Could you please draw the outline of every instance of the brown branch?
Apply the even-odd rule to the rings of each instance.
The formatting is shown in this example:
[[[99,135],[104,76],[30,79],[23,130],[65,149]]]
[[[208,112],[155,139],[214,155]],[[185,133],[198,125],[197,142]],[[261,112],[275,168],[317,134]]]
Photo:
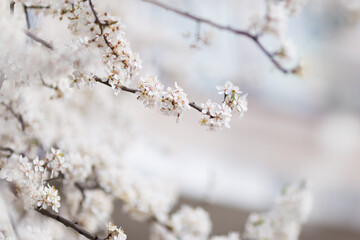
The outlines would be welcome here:
[[[0,146],[0,152],[8,152],[8,154],[2,156],[8,157],[7,158],[13,155],[14,154],[20,155],[22,156],[26,156],[23,153],[19,152],[18,152],[15,150],[9,147]]]
[[[194,103],[196,102],[191,102],[190,101],[189,106],[195,109],[200,112],[202,112],[203,108],[202,108],[198,105]]]
[[[31,27],[30,23],[29,14],[27,10],[27,7],[24,3],[23,5],[23,9],[25,16],[27,27],[27,29],[30,29]]]
[[[29,31],[27,30],[24,31],[27,36],[33,40],[39,43],[47,48],[51,50],[54,50],[53,46],[51,44],[44,40],[38,37]]]
[[[10,3],[10,11],[13,15],[14,11],[15,3],[16,2],[12,1]]]
[[[5,106],[6,109],[18,120],[21,125],[21,129],[24,133],[26,126],[26,124],[24,120],[23,119],[22,115],[18,113],[16,113],[12,107],[4,102],[0,102],[1,105]]]
[[[63,224],[67,227],[69,227],[76,231],[80,234],[91,240],[101,240],[104,238],[101,238],[94,234],[87,231],[87,230],[80,226],[61,216],[57,214],[44,209],[36,208],[35,210],[43,215],[51,218]]]
[[[43,86],[44,86],[48,88],[52,89],[57,92],[55,93],[57,94],[56,96],[57,98],[61,98],[63,95],[63,93],[58,86],[54,86],[50,84],[46,83],[41,74],[42,73],[39,73],[41,82],[42,82]]]
[[[25,34],[30,38],[35,41],[43,45],[48,48],[48,49],[53,50],[53,46],[51,44],[44,40],[38,37],[32,33],[28,31],[31,27],[28,11],[28,9],[36,9],[45,8],[49,8],[49,6],[27,6],[24,4],[23,3],[23,8],[27,25],[27,30],[25,30]]]
[[[49,9],[50,7],[51,6],[47,6],[35,5],[29,5],[31,6],[26,6],[27,9]]]
[[[16,152],[12,149],[12,148],[0,146],[0,151],[7,152],[9,152],[8,156],[10,156],[14,153]]]
[[[115,47],[110,43],[107,37],[104,33],[104,29],[105,27],[110,25],[114,23],[105,23],[101,22],[95,10],[95,8],[92,2],[92,0],[89,0],[89,5],[93,14],[95,18],[95,23],[99,26],[100,30],[100,34],[98,35],[102,36],[106,44],[111,50],[113,54],[117,57],[119,57],[119,54],[115,51]],[[127,63],[124,61],[121,62],[125,65],[123,66],[127,66]]]
[[[129,92],[134,94],[139,91],[139,90],[131,88],[126,87],[124,86],[119,87],[124,91]],[[109,81],[105,81],[105,82],[100,79],[99,77],[95,76],[94,75],[94,80],[107,86],[111,87],[111,83],[110,85]],[[198,105],[194,102],[190,102],[189,105],[191,107],[197,110],[197,111],[202,112],[203,109]]]
[[[135,94],[137,92],[139,91],[137,89],[129,88],[124,86],[120,86],[121,90]],[[107,86],[111,87],[111,83],[110,85],[109,80],[105,81],[102,81],[99,77],[95,76],[94,75],[94,80]]]
[[[203,23],[218,29],[228,31],[238,35],[241,35],[253,41],[260,49],[270,60],[278,70],[279,70],[285,74],[292,73],[294,73],[294,69],[287,69],[284,67],[275,59],[273,54],[271,54],[259,40],[259,36],[257,35],[252,34],[247,31],[237,29],[230,26],[227,26],[219,24],[207,19],[202,18],[180,10],[163,3],[153,0],[141,0],[143,1],[154,5],[182,16],[193,20],[197,22],[198,23]]]
[[[105,27],[109,24],[103,23],[101,22],[95,10],[94,6],[92,2],[92,0],[89,0],[89,5],[93,14],[95,18],[95,23],[99,26],[100,30],[100,36],[102,36],[106,44],[112,51],[115,56],[118,57],[118,53],[116,51],[115,53],[114,47],[108,40],[105,34],[104,33],[104,27]]]
[[[58,176],[50,178],[43,180],[45,182],[49,183],[49,182],[61,179],[65,178],[64,177],[64,175],[60,172]]]

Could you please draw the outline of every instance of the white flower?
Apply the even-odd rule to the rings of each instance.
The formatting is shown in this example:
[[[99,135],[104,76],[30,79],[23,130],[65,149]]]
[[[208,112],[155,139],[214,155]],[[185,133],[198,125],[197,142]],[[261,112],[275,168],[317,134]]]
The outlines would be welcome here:
[[[80,84],[83,82],[87,82],[88,77],[83,73],[78,70],[74,70],[76,71],[73,71],[72,75],[68,75],[68,78],[70,82],[69,86],[72,88],[75,87],[78,89],[80,89]]]
[[[58,195],[58,191],[54,186],[50,186],[49,184],[47,185],[42,187],[41,190],[41,197],[38,202],[37,206],[43,209],[48,209],[46,208],[51,207],[53,211],[57,212],[61,205],[60,202],[60,196]]]
[[[245,95],[235,95],[235,96],[232,103],[234,108],[240,113],[240,117],[242,117],[244,113],[248,110],[247,103],[248,105],[247,98],[247,94],[243,94]]]
[[[172,228],[174,233],[181,239],[207,239],[210,233],[212,225],[210,219],[209,215],[206,211],[199,207],[193,208],[184,204],[180,209],[172,215],[169,223]]]
[[[140,78],[140,80],[138,83],[138,92],[136,92],[137,98],[139,101],[143,102],[145,106],[150,108],[158,105],[161,100],[161,97],[164,86],[161,83],[156,77],[150,76],[148,76],[144,78]]]
[[[47,166],[51,169],[52,173],[52,174],[58,172],[65,172],[68,167],[69,169],[69,164],[66,160],[64,155],[60,149],[51,148],[51,152],[46,155],[45,161],[48,165]]]
[[[39,157],[36,157],[33,161],[34,168],[35,172],[42,172],[44,171],[44,167],[45,161],[43,160],[39,160]]]
[[[125,240],[127,239],[127,235],[126,235],[121,227],[119,228],[115,225],[110,222],[107,225],[108,231],[108,235],[107,239],[110,240]]]
[[[299,235],[302,223],[306,222],[312,205],[312,196],[308,189],[306,183],[302,182],[302,183],[291,185],[285,187],[282,194],[276,199],[276,204],[269,212],[258,214],[254,213],[249,216],[245,228],[245,237],[252,239],[260,239],[275,240],[282,239],[297,240]]]
[[[239,87],[232,85],[234,84],[230,81],[227,81],[224,86],[219,86],[215,87],[220,91],[218,93],[222,95],[222,94],[229,95],[236,93],[240,93],[239,88]]]
[[[19,157],[20,169],[25,175],[27,177],[30,179],[32,179],[34,175],[34,171],[31,164],[29,160],[26,156],[21,156]]]
[[[230,107],[225,103],[224,102],[221,106],[217,104],[215,109],[212,109],[211,113],[207,113],[201,118],[200,123],[202,125],[207,126],[209,130],[213,131],[217,129],[217,128],[221,129],[226,128],[230,128],[230,123],[232,115],[232,111]]]
[[[182,88],[179,87],[175,81],[175,88],[168,87],[166,91],[162,93],[162,97],[159,108],[162,113],[166,115],[175,116],[179,118],[180,117],[189,109],[190,109],[189,102],[187,98],[187,95]]]
[[[206,103],[207,104],[203,104],[202,102],[201,106],[203,109],[202,108],[202,113],[205,114],[210,113],[208,114],[213,115],[215,110],[217,106],[217,104],[212,102],[209,98]]]

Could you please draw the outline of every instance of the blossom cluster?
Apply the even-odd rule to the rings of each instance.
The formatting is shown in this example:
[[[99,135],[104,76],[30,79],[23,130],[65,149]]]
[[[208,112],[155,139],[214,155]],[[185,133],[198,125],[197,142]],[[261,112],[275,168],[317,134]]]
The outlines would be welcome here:
[[[108,237],[105,239],[112,240],[125,240],[128,238],[121,227],[119,228],[115,225],[110,222],[107,224],[108,232]]]
[[[49,181],[53,178],[57,178],[64,174],[67,166],[63,153],[60,150],[52,148],[51,152],[47,153],[47,157],[43,160],[39,160],[39,156],[31,160],[27,156],[15,155],[8,159],[1,159],[1,163],[0,178],[6,180],[15,184],[19,195],[22,196],[26,209],[34,208],[38,207],[42,209],[46,209],[50,208],[57,213],[60,206],[60,197],[57,189],[49,184]]]
[[[243,235],[244,239],[271,240],[279,239],[294,240],[298,239],[300,229],[302,224],[306,222],[310,212],[312,204],[312,196],[305,182],[286,186],[284,191],[276,199],[275,206],[267,212],[262,214],[252,213],[248,218]],[[190,239],[203,240],[241,240],[240,233],[236,232],[229,232],[228,235],[210,237],[212,224],[207,212],[199,207],[194,208],[184,204],[179,210],[171,215],[168,221],[162,224],[157,223],[152,225],[151,239],[175,239],[186,240]]]
[[[183,239],[185,240],[190,239],[203,240],[208,239],[211,232],[212,224],[208,213],[203,209],[199,207],[191,207],[187,205],[183,205],[180,209],[171,215],[168,220],[164,223],[154,223],[151,227],[151,232],[150,239],[169,239],[173,240],[178,239]]]
[[[168,214],[176,202],[177,196],[174,189],[166,184],[151,179],[145,178],[133,170],[128,168],[121,167],[118,169],[112,169],[106,168],[98,171],[99,183],[106,191],[111,193],[116,198],[121,199],[124,203],[124,210],[130,214],[135,219],[139,221],[144,221],[153,218],[157,219],[158,221],[162,221],[166,220]]]
[[[86,30],[87,35],[90,39],[87,44],[97,43],[99,48],[103,49],[107,75],[102,81],[106,82],[113,88],[116,95],[121,91],[124,86],[128,87],[133,77],[138,75],[138,71],[141,67],[140,62],[136,54],[133,54],[124,36],[119,19],[112,17],[107,13],[100,14],[96,14],[94,7],[95,6],[79,1],[74,4],[68,5],[61,11],[64,13],[70,13],[68,17],[70,21],[69,27],[74,33],[78,34],[82,28],[79,26],[86,26],[84,29],[90,29],[90,33]],[[179,118],[190,108],[187,95],[182,88],[175,82],[175,88],[169,87],[165,90],[160,81],[155,76],[146,76],[139,79],[137,83],[138,89],[136,89],[137,99],[143,102],[146,107],[157,108],[162,114]],[[238,111],[241,116],[246,109],[246,95],[241,95],[238,90],[231,94],[227,94],[223,105],[216,105],[214,109],[203,117],[201,124],[206,125],[212,130],[217,128],[230,127],[229,123],[233,112]],[[89,82],[95,76],[89,76],[76,69],[73,74],[69,76],[71,82],[70,86],[78,86],[80,82]],[[100,32],[96,31],[98,28]]]
[[[266,0],[266,9],[265,16],[254,16],[253,21],[250,28],[254,35],[259,37],[263,36],[268,35],[275,37],[278,41],[279,45],[278,49],[274,51],[274,57],[284,63],[292,64],[295,59],[295,54],[296,50],[293,44],[286,35],[288,21],[289,17],[298,13],[303,7],[306,4],[307,0]]]
[[[98,48],[104,65],[104,71],[108,74],[101,80],[109,83],[114,90],[116,95],[121,91],[121,87],[126,86],[128,87],[132,79],[138,75],[141,68],[141,61],[138,55],[131,50],[128,40],[126,39],[121,20],[107,12],[97,13],[95,7],[91,1],[72,0],[70,1],[65,1],[60,9],[56,9],[63,19],[65,17],[69,20],[68,29],[74,34],[79,36],[81,41],[85,47],[89,47],[94,46]],[[74,74],[69,78],[73,83],[94,81],[94,74],[80,68],[75,64],[74,66],[75,70]],[[77,70],[82,72],[80,75]]]
[[[299,182],[301,183],[286,186],[280,196],[276,199],[275,206],[270,211],[263,213],[254,213],[250,215],[246,223],[245,236],[250,239],[269,240],[282,239],[297,240],[301,229],[301,225],[307,221],[312,205],[312,196],[307,186],[307,182]]]
[[[189,102],[187,95],[181,87],[180,88],[176,82],[175,84],[175,88],[168,87],[164,92],[164,87],[161,83],[156,77],[149,75],[149,76],[142,78],[138,81],[138,91],[136,92],[137,98],[140,101],[147,107],[151,108],[154,107],[158,108],[160,112],[161,112],[165,115],[180,117],[189,109],[190,109]]]
[[[137,99],[141,101],[147,107],[151,108],[156,107],[164,114],[179,117],[190,108],[189,101],[187,98],[187,94],[175,82],[175,89],[168,87],[166,92],[160,81],[156,77],[148,76],[140,79],[138,83]],[[219,94],[223,95],[224,97],[222,104],[213,103],[210,99],[205,104],[201,104],[202,109],[201,110],[203,116],[200,121],[201,125],[207,126],[209,130],[216,130],[217,128],[221,129],[225,127],[230,129],[230,122],[233,114],[237,112],[241,118],[247,110],[247,94],[244,94],[240,91],[238,86],[233,85],[233,82],[227,81],[224,86],[218,86]]]
[[[200,121],[200,124],[208,127],[209,130],[214,130],[218,128],[230,128],[230,122],[233,114],[237,112],[241,118],[247,110],[247,94],[242,94],[242,93],[237,86],[233,85],[233,82],[227,81],[224,86],[218,86],[219,94],[224,95],[224,100],[222,104],[214,103],[209,99],[206,103],[201,105],[203,109],[202,110],[203,116]]]

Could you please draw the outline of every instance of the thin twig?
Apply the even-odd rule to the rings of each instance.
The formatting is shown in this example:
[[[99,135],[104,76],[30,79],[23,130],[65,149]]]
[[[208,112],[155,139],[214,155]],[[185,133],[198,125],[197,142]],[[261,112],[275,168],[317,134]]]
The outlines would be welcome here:
[[[103,81],[99,78],[100,77],[94,76],[94,80],[107,86],[111,87],[111,85],[107,79],[107,81]],[[131,88],[129,88],[124,86],[119,87],[124,91],[129,92],[134,94],[135,93],[139,91],[139,90]]]
[[[113,24],[113,22],[107,23],[109,22],[101,22],[97,14],[94,6],[92,0],[89,0],[89,5],[94,16],[95,20],[95,24],[97,24],[98,25],[100,29],[100,34],[98,35],[102,36],[106,44],[111,50],[113,54],[117,57],[119,57],[119,56],[118,52],[115,51],[115,47],[111,44],[107,37],[104,33],[104,28]],[[129,66],[125,60],[121,60],[125,67]]]
[[[0,146],[0,151],[9,152],[9,155],[7,156],[10,156],[14,153],[16,152],[12,149],[8,147],[6,147]]]
[[[10,11],[13,15],[14,11],[15,3],[16,2],[12,1],[10,3]]]
[[[27,29],[30,29],[31,27],[30,23],[29,14],[27,10],[27,7],[24,3],[23,5],[23,9],[25,16],[27,27]]]
[[[18,120],[21,125],[21,129],[24,133],[26,126],[26,124],[21,114],[15,112],[12,107],[4,102],[0,102],[1,105],[5,106],[6,109]]]
[[[189,106],[195,109],[200,112],[202,112],[203,108],[196,104],[194,103],[196,102],[191,102],[190,101]]]
[[[94,234],[87,231],[87,230],[80,226],[63,217],[58,214],[54,213],[44,209],[36,208],[35,210],[43,215],[51,218],[63,224],[67,227],[69,227],[76,231],[80,234],[91,240],[101,240],[103,239]]]
[[[57,98],[61,98],[63,95],[63,93],[58,86],[54,86],[45,82],[45,80],[43,78],[41,73],[39,73],[41,82],[42,82],[43,86],[44,86],[51,89],[55,90],[57,94]]]
[[[44,182],[50,183],[49,182],[61,179],[65,178],[63,177],[65,176],[61,173],[60,172],[58,176],[46,179],[45,178]]]
[[[213,22],[213,21],[196,16],[184,11],[175,8],[163,3],[153,0],[141,0],[143,1],[157,6],[164,9],[175,13],[182,16],[193,20],[199,23],[203,23],[218,29],[228,31],[238,35],[241,35],[253,41],[260,49],[271,61],[275,66],[276,68],[285,74],[291,73],[295,73],[293,69],[287,69],[280,64],[274,57],[264,46],[259,40],[259,36],[257,35],[252,34],[247,31],[237,29],[230,26],[223,25]]]
[[[41,44],[47,48],[51,50],[54,50],[53,46],[51,44],[44,40],[38,37],[29,31],[27,30],[24,31],[27,36],[33,40]]]
[[[31,6],[26,6],[27,9],[49,9],[50,7],[51,6],[47,6],[35,5],[29,5]]]

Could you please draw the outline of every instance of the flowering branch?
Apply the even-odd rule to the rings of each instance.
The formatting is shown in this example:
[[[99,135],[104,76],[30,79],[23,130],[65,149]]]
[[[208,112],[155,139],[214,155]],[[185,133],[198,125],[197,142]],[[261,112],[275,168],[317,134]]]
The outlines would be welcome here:
[[[25,34],[32,39],[37,42],[41,44],[47,48],[51,50],[55,50],[54,49],[52,45],[46,41],[40,38],[28,31],[25,31]],[[97,76],[95,76],[93,77],[95,81],[103,84],[109,87],[112,87],[108,79],[107,81],[103,81],[102,79]],[[136,89],[135,89],[124,86],[120,86],[119,88],[124,91],[129,92],[134,94],[140,90]],[[204,111],[203,110],[203,108],[198,105],[194,102],[190,102],[189,105],[191,107],[200,112]],[[41,79],[42,82],[44,86],[52,88],[56,90],[56,91],[60,90],[57,88],[45,83],[43,79]],[[95,10],[93,12],[96,19],[98,19]],[[89,3],[93,10],[93,6],[91,0],[89,2]],[[103,25],[99,20],[100,26]],[[111,48],[113,47],[111,45],[107,45]],[[105,41],[106,37],[104,34],[104,39]],[[100,29],[102,30],[102,26]]]
[[[123,86],[119,87],[124,91],[129,92],[134,94],[140,90],[136,89],[130,88]],[[96,76],[94,76],[94,80],[107,86],[111,87],[110,83],[108,82],[110,81],[102,81],[102,79]],[[191,107],[195,109],[200,112],[202,112],[203,108],[202,108],[194,102],[190,102],[189,105]]]
[[[94,8],[94,6],[91,0],[89,0],[89,4],[95,18],[95,23],[99,25],[100,31],[100,35],[103,36],[104,40],[108,46],[113,52],[117,57],[119,55],[114,51],[114,47],[111,44],[107,39],[107,38],[103,33],[103,29],[104,27],[109,25],[111,23],[103,23],[100,21]],[[37,42],[41,44],[47,48],[51,50],[55,50],[51,44],[28,31],[25,31],[25,34],[32,39]],[[120,86],[120,89],[124,91],[129,92],[134,94],[140,90],[136,89],[135,89],[124,86]],[[100,78],[96,76],[94,76],[94,80],[97,82],[101,83],[109,87],[112,87],[108,80],[104,81]],[[200,112],[202,112],[203,108],[202,108],[194,102],[189,102],[189,106],[195,109]],[[56,90],[58,89],[57,87],[57,89],[45,83],[43,79],[41,79],[44,86],[50,87]]]
[[[139,91],[139,90],[131,88],[126,87],[124,86],[120,86],[121,90],[135,94],[135,93]],[[94,76],[94,80],[105,85],[109,87],[112,87],[110,83],[109,84],[109,80],[105,81],[102,81],[102,79],[96,76]]]
[[[145,78],[141,78],[136,89],[129,87],[127,81],[137,75],[138,69],[142,67],[136,64],[140,61],[133,54],[127,45],[123,46],[122,43],[126,43],[126,40],[121,37],[116,40],[116,36],[114,32],[119,31],[120,27],[116,18],[109,17],[108,13],[104,13],[105,19],[100,20],[103,14],[98,15],[92,0],[88,0],[88,10],[83,12],[81,10],[75,19],[81,18],[81,14],[87,16],[92,15],[93,19],[85,21],[86,26],[90,25],[90,33],[96,36],[87,43],[91,43],[101,39],[104,41],[106,47],[110,48],[110,53],[106,51],[105,62],[111,72],[106,78],[101,78],[93,74],[87,75],[76,69],[69,78],[72,82],[69,87],[76,85],[83,81],[87,81],[91,83],[92,81],[99,82],[114,89],[116,96],[121,90],[129,92],[137,95],[137,99],[144,103],[147,108],[157,107],[162,114],[176,116],[178,120],[186,110],[193,108],[204,115],[200,120],[200,124],[208,127],[213,130],[218,127],[221,129],[224,127],[230,128],[229,124],[233,111],[238,111],[242,115],[247,109],[246,95],[240,96],[241,92],[237,88],[232,94],[224,96],[224,101],[222,105],[217,105],[208,101],[209,104],[204,104],[198,105],[194,102],[189,102],[187,95],[175,82],[175,88],[168,87],[167,91],[163,91],[163,86],[159,80],[155,77],[149,76]],[[28,36],[50,49],[54,49],[52,45],[27,31]],[[92,24],[99,26],[100,32],[95,33]],[[121,70],[125,70],[128,77],[120,76]],[[73,4],[68,11],[71,12],[75,11],[75,6]],[[85,6],[78,5],[76,9],[80,9]],[[231,84],[229,92],[234,86]],[[101,42],[98,46],[103,46]],[[117,65],[120,62],[122,66]],[[70,20],[74,17],[69,17]]]
[[[284,74],[295,73],[298,71],[298,67],[296,67],[292,69],[288,69],[284,67],[275,59],[275,55],[268,51],[265,47],[259,40],[259,35],[255,34],[251,34],[250,32],[242,30],[237,29],[230,26],[227,26],[219,24],[207,19],[202,18],[180,10],[163,3],[153,0],[141,0],[143,1],[157,6],[164,9],[175,13],[182,16],[193,20],[197,22],[198,24],[203,23],[218,29],[228,31],[233,33],[237,35],[241,35],[253,41],[260,49],[270,60],[274,65],[277,69],[284,73]]]
[[[60,215],[53,212],[51,212],[45,209],[36,208],[35,210],[43,215],[51,218],[63,224],[67,227],[69,227],[76,231],[80,234],[91,240],[101,240],[104,238],[101,238],[94,234],[89,232],[85,229],[80,226],[61,216]]]

